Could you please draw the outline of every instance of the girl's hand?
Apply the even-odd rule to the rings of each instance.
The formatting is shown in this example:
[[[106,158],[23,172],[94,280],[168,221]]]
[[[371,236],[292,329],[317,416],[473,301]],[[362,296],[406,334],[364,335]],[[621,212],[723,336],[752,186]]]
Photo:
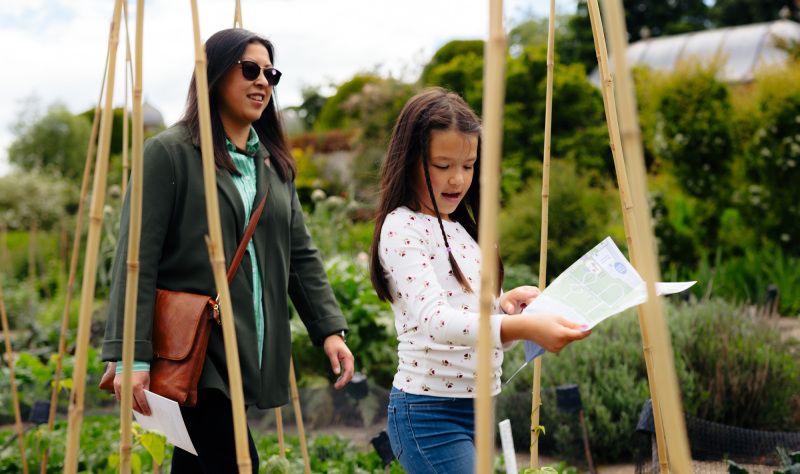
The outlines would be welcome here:
[[[323,346],[325,352],[329,358],[334,373],[340,376],[335,383],[334,388],[339,389],[350,381],[354,372],[354,357],[341,336],[336,334],[328,336],[324,341]],[[342,367],[344,371],[342,374]]]
[[[501,327],[501,339],[502,343],[520,339],[533,341],[549,352],[558,353],[567,345],[574,341],[584,339],[592,333],[586,326],[575,323],[555,314],[545,313],[533,313],[535,314],[517,315],[504,318]]]
[[[520,286],[501,295],[499,303],[502,310],[507,314],[518,314],[540,294],[540,290],[533,286]]]

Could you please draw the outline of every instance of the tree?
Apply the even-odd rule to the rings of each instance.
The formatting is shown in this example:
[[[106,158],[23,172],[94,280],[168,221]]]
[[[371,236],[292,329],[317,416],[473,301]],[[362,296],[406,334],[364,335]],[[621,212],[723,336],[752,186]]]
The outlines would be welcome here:
[[[69,112],[64,104],[56,103],[49,107],[46,115],[40,117],[32,100],[21,115],[17,122],[11,127],[16,138],[8,149],[9,162],[24,170],[39,170],[73,180],[82,178],[90,134],[91,126],[86,120]]]
[[[316,122],[327,99],[319,93],[319,88],[315,87],[306,87],[302,89],[301,94],[304,101],[298,106],[290,108],[296,111],[303,122],[304,128],[307,132],[313,130],[315,122]]]
[[[9,229],[26,230],[30,228],[31,223],[35,220],[39,228],[44,229],[50,228],[55,224],[69,211],[73,212],[77,206],[78,196],[77,189],[65,180],[34,171],[13,173],[0,178],[0,223],[6,224]]]
[[[314,125],[315,130],[320,131],[335,129],[351,128],[351,121],[358,120],[358,116],[354,116],[348,115],[343,109],[341,105],[353,95],[361,91],[366,84],[379,82],[380,78],[372,74],[360,74],[355,76],[350,80],[339,86],[336,93],[331,97],[327,99],[321,108],[317,119]]]
[[[110,144],[110,155],[122,154],[123,128],[123,108],[119,107],[113,109],[112,130]],[[95,109],[93,108],[80,114],[90,125],[94,117]],[[132,131],[132,114],[129,113],[128,118],[128,122],[129,138]],[[153,135],[145,133],[145,139],[146,139]]]
[[[420,81],[425,86],[440,86],[460,94],[480,116],[482,107],[483,55],[484,43],[480,40],[456,40],[448,43],[441,47],[434,55],[430,62],[424,67]]]
[[[780,19],[783,11],[796,20],[800,21],[800,10],[797,3],[791,0],[716,0],[710,10],[710,17],[718,27],[732,26],[771,21]]]
[[[506,194],[518,191],[530,177],[537,175],[535,163],[540,163],[544,145],[544,130],[546,83],[546,45],[527,46],[518,57],[508,57],[506,87],[503,150],[503,189]],[[581,64],[562,65],[556,56],[553,95],[552,154],[554,158],[572,157],[583,172],[597,172],[605,174],[613,170],[613,162],[608,144],[608,132],[605,124],[601,92],[587,82],[585,68]],[[482,102],[482,84],[483,58],[476,47],[481,42],[453,41],[436,53],[423,76],[423,85],[437,85],[449,88],[462,95],[467,103],[480,115]]]
[[[706,29],[711,26],[708,16],[708,7],[703,0],[624,0],[623,3],[625,11],[626,25],[629,36],[629,41],[632,42],[649,37],[655,37],[665,35],[671,35]]]
[[[421,82],[425,85],[431,85],[438,84],[435,78],[431,76],[436,68],[442,65],[449,63],[458,57],[483,58],[484,42],[481,40],[455,40],[445,44],[435,52],[431,60],[423,69],[421,76]],[[459,91],[457,85],[453,85],[453,90]]]

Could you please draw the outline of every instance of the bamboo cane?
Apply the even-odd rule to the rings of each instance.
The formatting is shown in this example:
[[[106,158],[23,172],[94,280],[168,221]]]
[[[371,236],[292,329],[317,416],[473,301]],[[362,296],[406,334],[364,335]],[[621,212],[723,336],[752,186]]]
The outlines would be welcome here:
[[[596,471],[593,465],[593,462],[590,450],[589,440],[583,411],[582,408],[579,412],[579,418],[582,429],[584,443],[584,447],[586,455],[589,468],[589,472],[592,474],[596,474]]]
[[[25,451],[24,440],[19,403],[14,372],[14,358],[11,346],[8,320],[5,307],[3,300],[2,287],[2,282],[0,282],[0,315],[2,318],[2,329],[4,334],[6,351],[6,358],[9,368],[12,396],[14,406],[15,424],[19,440],[22,467],[25,474],[28,474],[27,464],[25,456]]]
[[[205,53],[200,39],[199,18],[196,0],[191,0],[196,63],[195,68],[195,75],[200,125],[200,133],[206,206],[209,230],[206,240],[221,308],[223,336],[229,380],[234,428],[237,463],[240,472],[250,472],[252,468],[248,440],[241,372],[231,299],[226,276],[226,263],[223,247],[213,148],[210,119],[210,112]]]
[[[613,83],[611,75],[602,21],[597,0],[589,0],[588,4],[599,68],[603,85],[602,90],[609,133],[610,145],[614,161],[623,213],[623,221],[626,238],[632,265],[637,266],[636,256],[634,250],[633,241],[639,239],[635,224],[634,207],[630,199],[630,192],[622,147],[618,146],[621,142],[617,117]],[[653,407],[660,407],[658,400],[658,392],[654,373],[650,340],[643,305],[638,305],[637,310],[643,343],[643,349]],[[659,459],[661,463],[661,472],[667,472],[667,458],[660,409],[654,409],[653,411]]]
[[[122,166],[121,189],[122,196],[125,196],[128,179],[128,145],[129,141],[128,118],[128,75],[125,73],[125,85],[123,111],[123,120],[122,155]],[[128,49],[126,60],[126,71],[129,67],[130,63],[130,50]]]
[[[552,96],[554,68],[555,4],[555,0],[551,0],[548,34],[547,79],[545,126],[543,160],[542,209],[539,270],[539,291],[544,291],[546,284],[547,250],[549,219],[549,199],[550,189],[549,185],[552,113]],[[534,376],[532,396],[531,435],[530,462],[531,468],[538,468],[538,430],[535,428],[539,425],[541,400],[541,377],[542,357],[537,357],[534,362]]]
[[[90,211],[90,223],[87,241],[78,329],[73,376],[73,389],[70,400],[68,434],[64,466],[66,473],[71,474],[77,472],[78,458],[78,449],[84,405],[84,398],[90,330],[95,290],[98,255],[105,194],[113,112],[113,96],[116,60],[122,0],[116,0],[109,40],[108,70],[105,103],[96,163]]]
[[[282,411],[280,406],[275,408],[276,417],[276,421],[279,444],[279,448],[280,456],[284,458],[286,457],[285,449],[284,432],[283,428]]]
[[[124,197],[127,191],[128,177],[128,153],[129,149],[128,118],[128,108],[127,104],[128,96],[128,80],[130,76],[130,83],[135,85],[133,74],[133,67],[131,57],[130,39],[128,23],[127,0],[123,2],[126,36],[126,46],[125,93],[123,113],[123,134],[122,157],[122,166],[121,193]]]
[[[481,191],[479,234],[479,245],[481,249],[480,320],[477,342],[477,353],[478,363],[476,380],[477,392],[475,407],[475,444],[477,451],[477,473],[492,472],[492,435],[494,431],[492,420],[491,373],[492,333],[490,316],[497,279],[498,254],[496,245],[498,240],[497,218],[499,203],[499,173],[502,142],[502,125],[505,85],[506,41],[502,22],[503,0],[491,0],[489,6],[489,37],[485,47],[483,107],[482,161],[480,181]]]
[[[237,28],[237,24],[239,28],[243,28],[242,21],[241,5],[240,0],[236,0],[235,7],[235,12],[233,28]]]
[[[4,222],[0,224],[0,274],[5,273],[8,258],[7,237],[7,224]]]
[[[293,360],[294,359],[290,358],[290,372],[289,374],[291,391],[299,439],[301,447],[304,463],[304,469],[306,474],[311,474],[310,464],[302,416],[294,367]]]
[[[127,267],[122,357],[123,369],[120,416],[121,420],[120,457],[120,473],[129,474],[131,470],[132,430],[131,412],[132,408],[132,372],[134,357],[139,275],[139,263],[142,209],[143,170],[142,159],[143,126],[142,107],[142,64],[144,0],[138,0],[136,16],[136,76],[133,82],[133,149],[131,177],[129,239],[128,242]],[[127,0],[124,3],[127,28]],[[130,53],[130,44],[128,40],[128,50]],[[123,146],[127,149],[127,140]]]
[[[29,235],[29,262],[28,275],[30,283],[34,284],[37,274],[36,250],[37,232],[38,231],[36,218],[31,219],[31,225]]]
[[[60,227],[59,240],[59,285],[63,284],[62,277],[66,268],[67,262],[68,233],[66,221],[63,215],[59,220]]]
[[[89,179],[92,167],[92,158],[94,154],[98,131],[99,119],[108,63],[108,53],[107,53],[100,93],[94,113],[91,133],[84,170],[76,222],[76,227],[73,244],[68,280],[65,298],[65,306],[62,318],[62,323],[56,367],[54,378],[54,384],[48,421],[48,430],[53,431],[58,397],[58,389],[64,354],[66,350],[66,333],[68,328],[72,294],[73,292],[80,246],[83,214]],[[48,462],[49,447],[44,451],[41,469],[41,474],[45,474]]]
[[[644,305],[646,326],[652,329],[654,372],[663,412],[664,431],[666,443],[669,447],[669,467],[677,473],[691,473],[691,459],[675,369],[669,331],[664,320],[661,298],[656,295],[655,284],[659,277],[659,270],[657,266],[656,249],[652,231],[650,210],[646,186],[647,181],[640,130],[638,123],[634,85],[628,68],[626,54],[627,44],[623,11],[620,0],[607,0],[604,4],[604,15],[609,23],[612,51],[616,61],[617,79],[619,86],[619,110],[621,134],[624,140],[623,147],[628,155],[627,167],[632,179],[632,199],[640,210],[634,214],[638,237],[633,243],[639,267],[639,272],[647,283],[648,300]],[[659,407],[653,406],[654,413]]]

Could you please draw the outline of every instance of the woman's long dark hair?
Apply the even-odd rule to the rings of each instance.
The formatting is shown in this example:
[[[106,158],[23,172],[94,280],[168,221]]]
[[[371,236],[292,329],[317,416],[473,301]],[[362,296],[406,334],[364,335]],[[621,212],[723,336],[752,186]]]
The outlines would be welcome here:
[[[418,211],[423,208],[412,185],[420,159],[428,190],[446,247],[450,247],[433,193],[428,169],[431,135],[433,131],[453,130],[467,136],[476,136],[478,140],[477,160],[474,165],[474,179],[466,194],[449,218],[461,224],[477,243],[480,195],[481,131],[480,120],[459,95],[440,88],[429,88],[419,93],[408,101],[401,112],[393,131],[386,159],[382,171],[381,192],[371,248],[371,280],[378,296],[383,301],[393,301],[380,259],[380,240],[381,230],[387,215],[400,206],[407,206]],[[452,252],[447,253],[456,280],[471,293],[472,289],[460,269]],[[498,277],[495,295],[501,291],[504,274],[503,265],[498,253]]]
[[[274,48],[272,43],[250,31],[239,28],[233,28],[220,31],[211,36],[205,43],[212,134],[216,169],[225,168],[235,175],[240,174],[229,154],[226,145],[226,135],[218,110],[218,88],[223,77],[241,58],[249,44],[260,43],[267,49],[271,61],[274,65]],[[277,96],[273,87],[272,97],[260,118],[252,124],[258,135],[261,143],[270,152],[270,162],[283,181],[296,177],[297,169],[287,138],[284,133],[277,105]],[[193,73],[187,98],[185,113],[178,123],[186,124],[195,142],[199,144],[199,118],[196,79]]]

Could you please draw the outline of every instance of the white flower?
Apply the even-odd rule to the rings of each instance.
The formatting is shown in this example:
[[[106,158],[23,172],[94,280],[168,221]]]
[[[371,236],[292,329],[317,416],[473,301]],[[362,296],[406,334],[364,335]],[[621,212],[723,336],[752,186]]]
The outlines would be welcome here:
[[[313,202],[318,202],[323,201],[327,197],[325,192],[321,189],[316,189],[311,193],[311,198]]]

